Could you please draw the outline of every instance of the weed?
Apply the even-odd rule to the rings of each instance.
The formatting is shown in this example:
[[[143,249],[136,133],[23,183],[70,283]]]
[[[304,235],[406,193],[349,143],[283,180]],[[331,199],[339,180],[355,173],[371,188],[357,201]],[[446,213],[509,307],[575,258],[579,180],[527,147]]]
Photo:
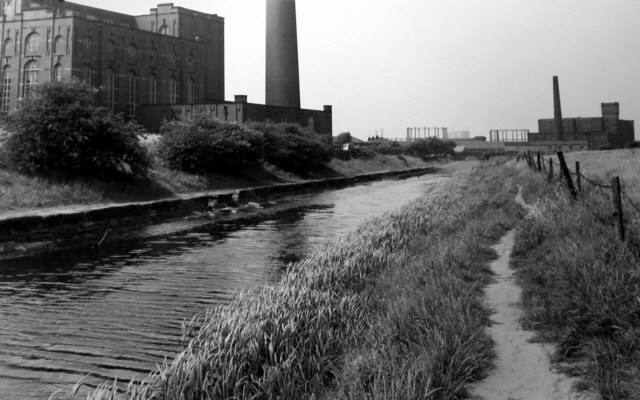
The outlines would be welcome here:
[[[488,250],[498,234],[515,225],[518,210],[513,204],[514,181],[499,176],[497,168],[474,173],[462,184],[445,188],[436,196],[415,201],[396,213],[374,218],[298,263],[292,264],[280,282],[256,292],[240,294],[230,304],[212,309],[184,324],[183,335],[184,349],[172,362],[151,375],[145,382],[120,390],[119,397],[127,399],[312,399],[327,393],[342,399],[399,399],[422,398],[446,399],[464,396],[466,383],[481,378],[493,359],[492,342],[485,332],[489,312],[482,307],[482,287],[491,279],[486,264],[495,255]],[[119,388],[105,385],[92,393],[93,399],[111,398]]]
[[[554,185],[543,185],[536,183],[534,193],[538,198],[536,209],[520,226],[517,233],[513,264],[518,271],[518,280],[524,286],[525,325],[543,331],[545,338],[560,341],[559,353],[560,359],[578,364],[586,363],[585,378],[605,399],[639,399],[637,365],[640,354],[637,335],[640,330],[640,252],[638,236],[638,215],[627,205],[628,240],[622,244],[616,237],[608,191],[586,184],[578,202],[570,201],[564,190]],[[636,150],[626,150],[617,152],[573,153],[566,155],[569,161],[580,159],[582,173],[592,179],[606,182],[613,174],[621,176],[628,198],[635,201],[640,184],[630,167],[637,164],[637,160],[628,157]],[[525,181],[540,182],[540,176],[534,177],[522,176]]]

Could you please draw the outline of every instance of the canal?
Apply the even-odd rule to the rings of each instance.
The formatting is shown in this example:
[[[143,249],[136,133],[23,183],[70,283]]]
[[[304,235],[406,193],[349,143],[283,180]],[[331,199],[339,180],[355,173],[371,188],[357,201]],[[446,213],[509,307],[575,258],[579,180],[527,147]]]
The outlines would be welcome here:
[[[429,193],[446,175],[433,174],[404,180],[388,180],[336,190],[291,197],[262,205],[252,204],[236,210],[223,210],[217,215],[201,215],[147,227],[147,232],[155,232],[151,237],[124,242],[112,247],[71,251],[26,259],[0,261],[0,399],[47,399],[56,389],[68,390],[84,376],[91,386],[116,377],[121,381],[144,377],[165,361],[169,362],[179,349],[182,322],[210,307],[226,303],[238,291],[258,288],[278,280],[289,263],[304,258],[325,242],[334,240],[368,218],[393,210],[418,197]]]

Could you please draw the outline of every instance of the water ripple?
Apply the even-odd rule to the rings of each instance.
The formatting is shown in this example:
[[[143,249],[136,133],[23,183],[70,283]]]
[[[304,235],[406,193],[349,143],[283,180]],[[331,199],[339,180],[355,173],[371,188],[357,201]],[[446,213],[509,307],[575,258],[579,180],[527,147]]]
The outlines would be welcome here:
[[[184,221],[148,227],[148,231],[169,232],[146,240],[134,240],[109,248],[67,252],[22,260],[4,261],[0,268],[0,391],[5,399],[46,398],[58,388],[69,388],[86,374],[88,384],[95,385],[106,379],[126,380],[143,377],[178,351],[183,320],[214,306],[227,303],[237,291],[258,288],[277,279],[289,263],[302,259],[325,242],[334,240],[368,218],[396,208],[426,192],[433,176],[399,181],[386,181],[316,194],[293,197],[264,209],[250,208],[238,211],[239,220],[221,221],[205,216],[186,225]]]

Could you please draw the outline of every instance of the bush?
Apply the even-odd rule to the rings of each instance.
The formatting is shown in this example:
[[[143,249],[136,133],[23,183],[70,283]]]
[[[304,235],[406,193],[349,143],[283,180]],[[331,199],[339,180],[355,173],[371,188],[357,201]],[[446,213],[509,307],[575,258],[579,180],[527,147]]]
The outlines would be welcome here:
[[[453,148],[455,147],[455,143],[451,141],[446,141],[436,138],[429,138],[410,142],[407,146],[407,151],[408,153],[417,157],[425,157],[434,154],[453,154]]]
[[[381,154],[388,155],[399,155],[403,153],[404,148],[399,142],[393,141],[385,141],[373,147],[374,151],[375,151]]]
[[[410,142],[404,142],[390,141],[386,140],[376,145],[374,149],[377,153],[388,155],[395,155],[408,154],[417,157],[425,157],[434,154],[453,154],[453,148],[455,147],[455,143],[451,141],[446,141],[436,138],[428,138]]]
[[[337,145],[341,145],[349,143],[353,142],[352,141],[352,137],[350,133],[351,132],[345,132],[341,133],[335,138],[334,143]]]
[[[139,141],[140,127],[132,122],[126,122],[119,116],[112,115],[107,109],[95,107],[93,103],[97,90],[86,83],[73,79],[65,81],[44,83],[35,88],[33,94],[22,100],[16,111],[8,115],[3,125],[11,134],[3,147],[7,164],[18,171],[48,176],[59,174],[75,176],[80,175],[91,178],[110,178],[128,176],[140,177],[146,176],[149,165],[149,158],[146,151]]]
[[[168,167],[175,170],[192,173],[215,173],[236,174],[244,168],[257,165],[261,162],[264,145],[264,139],[261,133],[241,124],[221,121],[207,115],[201,114],[188,119],[168,122],[163,124],[160,131],[161,137],[158,146],[158,154]]]
[[[330,144],[324,141],[322,137],[309,129],[296,124],[278,123],[263,123],[253,122],[248,125],[253,129],[262,132],[266,140],[264,156],[265,161],[286,171],[304,175],[320,167],[332,159],[332,148]]]

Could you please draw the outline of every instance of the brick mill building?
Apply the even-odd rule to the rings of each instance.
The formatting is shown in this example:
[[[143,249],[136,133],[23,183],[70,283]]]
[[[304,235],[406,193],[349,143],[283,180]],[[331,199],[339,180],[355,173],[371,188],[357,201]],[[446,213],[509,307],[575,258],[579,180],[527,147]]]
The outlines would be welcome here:
[[[6,113],[15,109],[19,99],[27,95],[34,86],[45,81],[57,81],[74,77],[84,80],[101,89],[96,100],[97,104],[137,120],[151,130],[156,130],[163,119],[177,118],[195,112],[208,112],[218,118],[232,121],[267,120],[278,122],[296,122],[322,133],[331,133],[331,107],[327,106],[321,111],[300,109],[299,105],[279,104],[264,105],[247,103],[246,96],[236,96],[235,101],[225,101],[224,19],[216,15],[204,13],[168,4],[160,4],[146,15],[132,16],[59,0],[2,0],[0,102],[0,113]],[[278,5],[282,3],[288,8],[295,7],[294,0],[268,0]]]
[[[131,16],[58,0],[4,0],[1,37],[2,81],[0,111],[7,112],[15,108],[18,99],[28,94],[31,89],[40,82],[76,77],[102,88],[97,103],[116,112],[135,117],[141,104],[191,104],[224,99],[224,20],[220,17],[166,4],[157,5],[148,15]]]
[[[602,116],[598,117],[574,118],[562,118],[562,129],[563,135],[562,139],[566,141],[586,141],[588,144],[588,148],[593,150],[602,149],[621,148],[626,147],[635,140],[634,120],[619,119],[620,109],[618,101],[610,103],[601,103]],[[538,119],[538,128],[539,132],[529,134],[529,140],[532,142],[549,141],[557,140],[556,128],[554,119]]]
[[[618,102],[601,103],[601,109],[602,115],[598,117],[576,118],[562,118],[559,83],[558,76],[553,76],[553,92],[554,118],[538,119],[538,132],[530,132],[526,130],[491,130],[489,139],[493,142],[504,141],[510,151],[559,151],[594,150],[623,148],[632,144],[635,139],[634,121],[620,119],[620,106]]]

